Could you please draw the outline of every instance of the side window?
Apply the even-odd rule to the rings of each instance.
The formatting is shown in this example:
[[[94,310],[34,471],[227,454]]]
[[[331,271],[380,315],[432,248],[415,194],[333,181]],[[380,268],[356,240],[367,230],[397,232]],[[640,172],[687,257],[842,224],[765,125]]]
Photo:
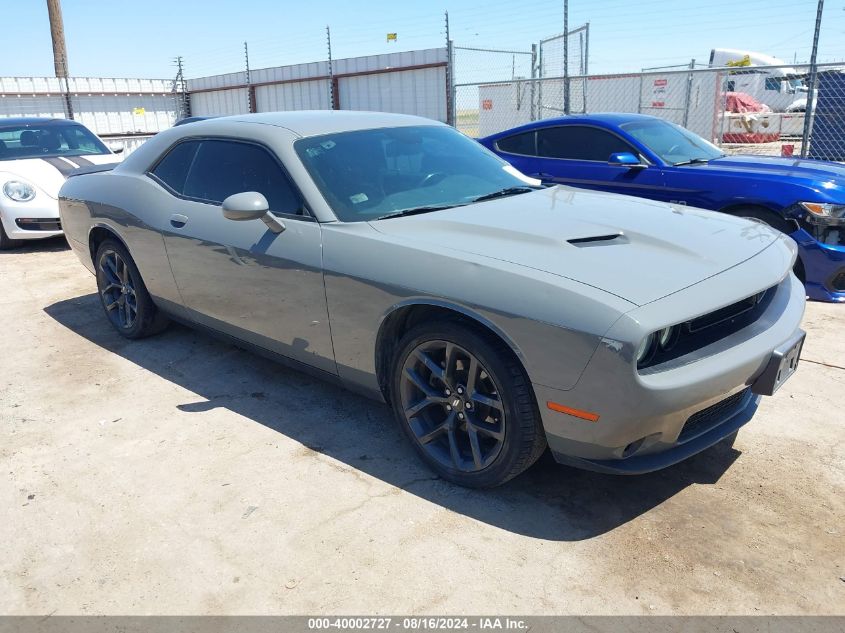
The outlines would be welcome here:
[[[544,129],[537,131],[537,144],[538,154],[544,157],[564,159],[606,162],[612,153],[629,152],[636,155],[637,151],[624,141],[615,135],[602,129],[583,126],[570,125]]]
[[[770,91],[780,91],[781,83],[777,78],[767,77],[765,79],[765,90]]]
[[[263,148],[253,144],[220,140],[207,140],[201,142],[184,187],[184,195],[190,197],[218,204],[230,195],[247,191],[257,191],[267,198],[271,211],[278,213],[299,214],[303,212],[302,205],[290,182],[275,159]]]
[[[536,145],[536,135],[534,131],[504,137],[496,142],[496,148],[500,151],[509,153],[533,156],[537,156]]]
[[[200,143],[196,141],[186,141],[175,146],[161,159],[151,172],[155,177],[176,193],[182,194],[184,189],[188,173]]]

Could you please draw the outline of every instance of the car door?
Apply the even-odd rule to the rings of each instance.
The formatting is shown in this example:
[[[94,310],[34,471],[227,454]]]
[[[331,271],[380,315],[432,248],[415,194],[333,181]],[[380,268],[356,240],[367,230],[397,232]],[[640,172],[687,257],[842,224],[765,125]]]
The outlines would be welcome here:
[[[594,126],[570,124],[537,129],[533,147],[527,139],[521,139],[522,148],[525,153],[512,163],[520,170],[547,183],[565,185],[657,199],[666,199],[662,169],[655,165],[631,167],[607,164],[611,154],[626,152],[639,156],[639,151],[624,139],[610,131]],[[508,147],[509,143],[498,142],[497,147]],[[505,156],[510,161],[512,156]]]
[[[197,323],[326,371],[337,373],[332,349],[322,272],[320,225],[313,219],[276,156],[267,148],[256,143],[227,139],[190,139],[175,146],[152,170],[150,175],[171,191],[172,213],[164,238],[173,275],[186,308]],[[221,203],[228,195],[255,190],[267,197],[271,211],[286,227],[282,233],[272,232],[262,220],[236,221],[223,217]]]

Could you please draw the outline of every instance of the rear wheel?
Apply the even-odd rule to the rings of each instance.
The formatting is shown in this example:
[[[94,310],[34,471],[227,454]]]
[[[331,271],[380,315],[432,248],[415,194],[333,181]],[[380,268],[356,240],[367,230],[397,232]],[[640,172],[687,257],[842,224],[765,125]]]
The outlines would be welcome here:
[[[113,239],[107,239],[100,244],[95,255],[97,285],[102,305],[107,317],[115,329],[123,336],[130,339],[142,338],[157,333],[166,327],[168,320],[157,308],[152,301],[135,264],[123,245]]]
[[[539,414],[527,376],[519,363],[503,344],[480,334],[457,320],[416,326],[403,337],[393,365],[391,400],[397,420],[423,460],[442,477],[457,484],[472,487],[489,487],[499,485],[521,473],[535,462],[546,446]]]

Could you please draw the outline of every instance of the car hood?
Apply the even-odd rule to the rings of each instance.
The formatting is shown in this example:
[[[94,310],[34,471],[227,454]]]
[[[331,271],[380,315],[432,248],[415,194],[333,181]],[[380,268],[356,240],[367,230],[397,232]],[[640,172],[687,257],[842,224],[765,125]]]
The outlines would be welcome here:
[[[71,156],[65,157],[56,157],[34,158],[0,161],[0,186],[8,180],[19,179],[27,181],[52,198],[57,200],[59,190],[70,172],[79,167],[87,166],[82,160],[98,165],[119,162],[121,158],[114,154],[106,154],[96,155],[88,154],[82,157]]]
[[[705,164],[684,166],[685,169],[690,167],[710,171],[725,171],[744,176],[772,176],[780,178],[807,179],[815,181],[822,181],[841,180],[845,179],[845,165],[831,162],[781,157],[770,157],[733,155],[715,159]]]
[[[761,252],[779,238],[779,234],[764,225],[722,214],[626,196],[559,186],[526,194],[420,215],[374,221],[370,224],[381,233],[425,247],[429,245],[495,259],[553,274],[604,290],[637,305],[643,305],[692,285],[737,265]]]

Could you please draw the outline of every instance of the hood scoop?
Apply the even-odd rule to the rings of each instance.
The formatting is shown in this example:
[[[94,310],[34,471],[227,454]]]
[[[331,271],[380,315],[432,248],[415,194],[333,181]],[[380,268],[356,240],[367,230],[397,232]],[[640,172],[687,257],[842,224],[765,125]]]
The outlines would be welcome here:
[[[601,246],[615,244],[625,244],[629,243],[629,239],[621,232],[616,233],[574,238],[567,240],[567,242],[579,248]]]

